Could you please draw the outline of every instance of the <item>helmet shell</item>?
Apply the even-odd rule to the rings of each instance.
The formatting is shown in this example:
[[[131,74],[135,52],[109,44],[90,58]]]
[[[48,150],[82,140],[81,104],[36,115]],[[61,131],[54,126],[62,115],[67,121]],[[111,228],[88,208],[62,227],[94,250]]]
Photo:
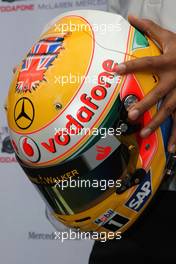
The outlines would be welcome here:
[[[161,54],[154,42],[130,25],[125,19],[118,15],[100,11],[84,10],[78,10],[65,13],[59,16],[47,30],[40,37],[27,54],[18,68],[11,83],[7,103],[7,116],[11,137],[12,144],[17,155],[23,162],[35,168],[52,166],[73,159],[91,147],[99,138],[88,133],[70,133],[75,129],[79,132],[85,128],[92,129],[110,126],[117,118],[114,109],[118,96],[122,100],[129,95],[134,95],[140,100],[152,90],[158,84],[158,78],[152,73],[141,72],[120,76],[115,73],[119,63],[147,56],[157,56]],[[142,168],[146,171],[146,175],[141,183],[119,195],[115,192],[99,203],[92,207],[77,214],[65,215],[59,215],[53,211],[53,215],[60,221],[69,226],[79,228],[85,231],[114,232],[126,230],[139,216],[153,196],[161,182],[163,177],[163,172],[166,162],[166,157],[164,145],[169,135],[161,128],[145,139],[141,139],[138,132],[135,136],[139,151],[137,163],[137,168]],[[156,105],[142,117],[141,122],[144,127],[157,112],[158,106]],[[59,132],[62,128],[67,129],[67,133]]]

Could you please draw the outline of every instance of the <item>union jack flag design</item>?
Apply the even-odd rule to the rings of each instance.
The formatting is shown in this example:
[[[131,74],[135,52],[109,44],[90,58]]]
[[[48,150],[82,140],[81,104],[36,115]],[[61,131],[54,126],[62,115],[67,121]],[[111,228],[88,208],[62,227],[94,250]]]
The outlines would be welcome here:
[[[16,87],[16,91],[19,92],[28,92],[26,91],[32,92],[33,89],[34,91],[42,80],[46,81],[45,76],[44,74],[49,67],[56,58],[60,52],[60,50],[64,48],[63,47],[64,37],[62,36],[60,37],[52,37],[40,40],[40,41],[33,45],[25,60],[23,62],[21,70],[18,77],[18,81]]]

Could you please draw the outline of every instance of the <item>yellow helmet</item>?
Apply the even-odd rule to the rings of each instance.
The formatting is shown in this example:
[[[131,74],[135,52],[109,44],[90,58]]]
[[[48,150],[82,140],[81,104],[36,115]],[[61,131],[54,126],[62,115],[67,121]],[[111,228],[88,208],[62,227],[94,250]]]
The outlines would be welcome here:
[[[148,123],[156,113],[159,106],[155,106],[144,114],[137,124],[130,124],[127,117],[127,108],[137,100],[140,100],[158,84],[158,78],[154,74],[141,72],[120,76],[115,73],[119,63],[136,58],[161,55],[159,49],[151,40],[129,24],[125,19],[118,15],[99,11],[82,10],[65,13],[59,16],[55,21],[33,46],[17,69],[11,84],[7,102],[7,115],[12,144],[17,156],[17,159],[32,183],[37,187],[52,210],[52,216],[59,221],[70,227],[80,229],[81,231],[112,232],[116,235],[126,230],[135,222],[147,205],[157,190],[163,178],[167,155],[165,147],[167,143],[170,123],[166,122],[155,132],[146,139],[142,139],[139,134],[140,129]]]

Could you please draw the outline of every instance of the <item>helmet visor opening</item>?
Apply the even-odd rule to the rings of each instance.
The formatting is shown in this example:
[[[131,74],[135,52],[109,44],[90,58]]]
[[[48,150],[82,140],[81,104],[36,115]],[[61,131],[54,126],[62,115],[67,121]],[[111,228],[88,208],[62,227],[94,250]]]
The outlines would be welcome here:
[[[33,168],[28,166],[19,160],[22,167],[31,181],[35,184],[42,195],[47,202],[51,206],[55,213],[62,215],[70,215],[79,213],[92,207],[99,203],[112,194],[116,189],[119,183],[118,179],[124,176],[123,175],[127,173],[127,169],[130,157],[129,151],[127,146],[119,142],[117,138],[115,139],[118,143],[111,154],[105,159],[97,165],[96,162],[93,169],[83,155],[75,159],[62,164],[50,167],[40,168]]]

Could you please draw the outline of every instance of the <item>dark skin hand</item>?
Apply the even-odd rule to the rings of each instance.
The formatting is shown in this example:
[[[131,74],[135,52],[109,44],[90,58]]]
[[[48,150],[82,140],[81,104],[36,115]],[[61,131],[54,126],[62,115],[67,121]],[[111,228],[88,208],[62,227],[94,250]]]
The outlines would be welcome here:
[[[129,109],[128,114],[129,119],[133,121],[137,120],[144,112],[148,110],[154,105],[162,99],[163,101],[162,105],[158,113],[154,116],[152,120],[146,127],[141,130],[140,135],[144,138],[148,136],[159,127],[168,116],[172,116],[173,120],[173,125],[171,134],[170,139],[168,145],[168,151],[172,153],[176,152],[176,34],[161,27],[150,20],[146,19],[139,19],[136,17],[130,15],[128,18],[130,23],[131,24],[149,37],[157,42],[162,52],[161,56],[151,57],[146,57],[126,62],[119,65],[117,73],[121,75],[141,71],[146,71],[151,72],[155,74],[159,77],[159,82],[156,88],[147,94],[144,99],[136,103]]]

